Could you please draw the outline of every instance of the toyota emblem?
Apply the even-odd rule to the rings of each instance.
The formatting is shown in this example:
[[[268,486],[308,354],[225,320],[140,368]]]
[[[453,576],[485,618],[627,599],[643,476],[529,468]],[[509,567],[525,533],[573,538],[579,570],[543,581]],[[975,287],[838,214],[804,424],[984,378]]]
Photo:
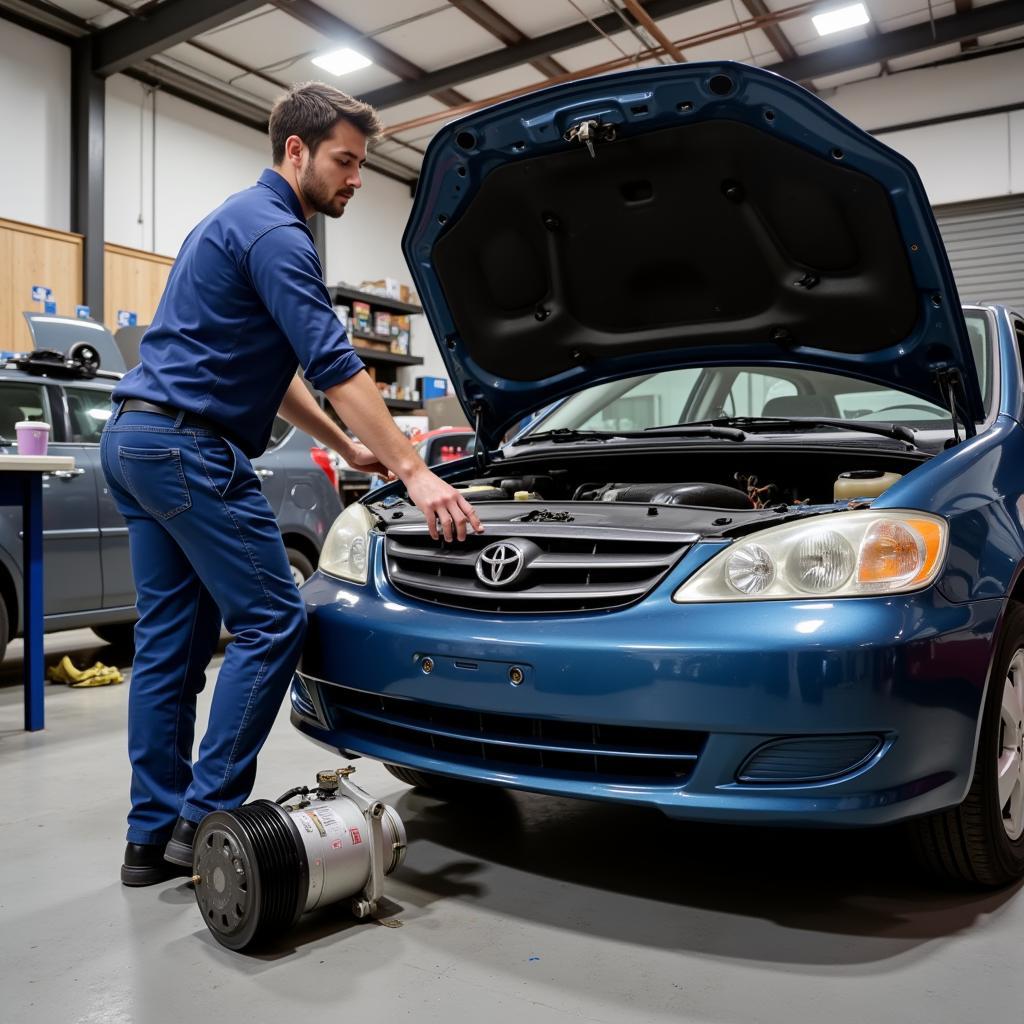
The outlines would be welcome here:
[[[499,541],[489,545],[482,550],[476,562],[475,568],[477,576],[487,586],[508,586],[520,576],[525,566],[526,559],[524,551],[516,544],[506,541]]]

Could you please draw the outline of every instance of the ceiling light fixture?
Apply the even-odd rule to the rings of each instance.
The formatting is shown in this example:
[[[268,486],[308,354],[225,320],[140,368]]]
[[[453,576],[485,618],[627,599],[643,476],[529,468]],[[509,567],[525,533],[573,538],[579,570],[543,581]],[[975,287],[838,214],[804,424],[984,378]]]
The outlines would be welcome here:
[[[834,9],[812,16],[812,20],[820,36],[823,36],[869,23],[870,17],[864,3],[856,3],[843,7]]]
[[[336,76],[340,76],[370,66],[373,62],[361,54],[349,48],[345,47],[322,55],[312,59],[312,63]]]

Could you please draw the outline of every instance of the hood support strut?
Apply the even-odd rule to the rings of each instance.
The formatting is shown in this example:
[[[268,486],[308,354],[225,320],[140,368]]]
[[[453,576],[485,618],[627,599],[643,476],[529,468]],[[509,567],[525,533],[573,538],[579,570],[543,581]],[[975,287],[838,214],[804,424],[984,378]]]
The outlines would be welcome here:
[[[961,415],[960,410],[966,407],[966,395],[960,370],[954,367],[944,366],[936,370],[935,376],[941,390],[946,399],[946,404],[951,414],[954,437],[954,444],[959,444],[961,440],[958,423],[958,419],[962,420],[964,427],[965,438],[970,438],[976,435],[976,428],[972,418],[968,415]]]

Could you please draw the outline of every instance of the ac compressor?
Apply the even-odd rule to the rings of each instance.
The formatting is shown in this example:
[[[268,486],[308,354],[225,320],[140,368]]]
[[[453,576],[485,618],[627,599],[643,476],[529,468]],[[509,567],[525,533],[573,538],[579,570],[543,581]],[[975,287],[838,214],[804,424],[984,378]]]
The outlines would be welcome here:
[[[197,903],[209,930],[221,944],[236,951],[267,943],[293,927],[303,913],[350,898],[352,912],[361,919],[376,913],[384,879],[404,861],[407,834],[395,809],[373,798],[350,780],[354,767],[318,772],[313,797],[308,786],[291,789],[275,801],[259,800],[230,811],[216,811],[203,818],[193,841],[193,880]]]

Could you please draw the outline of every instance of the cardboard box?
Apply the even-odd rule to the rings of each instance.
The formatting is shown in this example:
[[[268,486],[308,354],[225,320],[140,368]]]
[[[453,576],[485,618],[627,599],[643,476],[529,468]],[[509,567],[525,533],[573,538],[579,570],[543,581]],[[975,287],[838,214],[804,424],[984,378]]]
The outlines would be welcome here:
[[[374,321],[373,332],[382,337],[390,337],[392,332],[392,317],[390,313],[379,311],[374,313]]]
[[[448,382],[447,378],[441,377],[417,377],[416,382],[417,388],[421,396],[424,401],[436,398],[441,398],[447,395]]]
[[[396,299],[400,299],[401,293],[401,287],[397,279],[391,278],[385,278],[374,281],[363,281],[360,286],[360,290],[385,297]]]
[[[352,311],[353,326],[354,330],[367,333],[371,332],[371,316],[369,304],[359,301],[353,302]]]

